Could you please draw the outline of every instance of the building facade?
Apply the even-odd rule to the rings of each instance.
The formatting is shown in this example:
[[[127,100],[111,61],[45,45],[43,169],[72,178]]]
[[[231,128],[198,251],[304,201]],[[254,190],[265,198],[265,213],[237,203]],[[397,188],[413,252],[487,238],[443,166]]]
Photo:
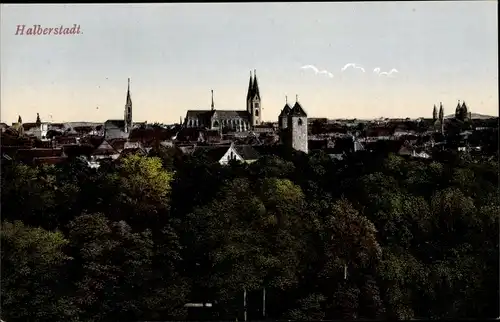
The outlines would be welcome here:
[[[296,97],[296,103],[291,109],[287,101],[279,116],[279,130],[282,144],[284,144],[298,151],[308,153],[308,118],[306,113],[298,101],[298,97]]]
[[[255,70],[253,77],[250,71],[250,77],[246,100],[246,110],[216,110],[215,108],[212,90],[212,102],[210,110],[188,110],[184,120],[183,125],[188,128],[202,128],[210,130],[221,130],[225,129],[229,131],[236,132],[249,131],[262,123],[262,109],[260,92]]]
[[[132,104],[130,88],[130,77],[128,80],[128,85],[126,97],[126,101],[124,111],[124,116],[123,120],[118,119],[116,120],[107,120],[104,124],[104,135],[106,139],[121,138],[127,138],[132,130],[133,129],[132,108]]]

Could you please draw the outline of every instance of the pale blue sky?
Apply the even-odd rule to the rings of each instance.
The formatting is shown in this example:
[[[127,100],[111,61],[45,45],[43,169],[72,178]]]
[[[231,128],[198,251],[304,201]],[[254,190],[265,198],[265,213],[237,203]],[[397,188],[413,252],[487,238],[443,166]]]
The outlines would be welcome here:
[[[128,77],[130,77],[135,121],[176,122],[189,109],[207,109],[210,105],[210,90],[214,88],[216,109],[244,109],[250,69],[257,69],[261,93],[264,120],[275,120],[284,104],[286,94],[293,103],[296,93],[310,117],[339,118],[404,117],[431,116],[433,104],[444,103],[446,115],[453,113],[458,99],[464,100],[473,112],[498,116],[498,86],[497,1],[450,2],[277,3],[219,4],[23,5],[1,5],[1,121],[14,123],[19,113],[25,122],[34,121],[38,111],[45,121],[52,115],[52,121],[101,121],[111,118],[122,118]],[[19,24],[53,27],[79,25],[83,34],[68,36],[15,36]],[[300,67],[309,64],[328,70],[335,76],[331,78]],[[400,71],[390,78],[372,73],[377,66],[384,72],[394,68]],[[340,70],[346,63],[355,63],[365,68],[365,74],[358,69]]]

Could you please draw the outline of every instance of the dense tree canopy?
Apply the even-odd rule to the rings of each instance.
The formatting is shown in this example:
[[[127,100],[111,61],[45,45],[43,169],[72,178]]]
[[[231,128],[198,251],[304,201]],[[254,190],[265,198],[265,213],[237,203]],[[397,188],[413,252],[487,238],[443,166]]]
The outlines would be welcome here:
[[[183,306],[190,302],[210,302],[214,307],[203,309],[206,317],[221,320],[243,319],[243,296],[246,295],[248,319],[263,319],[263,293],[266,292],[266,319],[330,319],[495,318],[499,315],[498,274],[499,253],[498,182],[497,163],[484,160],[437,156],[432,162],[358,151],[339,162],[322,153],[307,155],[282,150],[279,156],[266,156],[251,164],[232,163],[227,166],[209,163],[206,158],[181,156],[160,146],[147,157],[132,155],[92,170],[77,158],[64,165],[38,167],[18,164],[2,165],[1,298],[1,317],[7,321],[120,321],[191,319],[194,313]]]

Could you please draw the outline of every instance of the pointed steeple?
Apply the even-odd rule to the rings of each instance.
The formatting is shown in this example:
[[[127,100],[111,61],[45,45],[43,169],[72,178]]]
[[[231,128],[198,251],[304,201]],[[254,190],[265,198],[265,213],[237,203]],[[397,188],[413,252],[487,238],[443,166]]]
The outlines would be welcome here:
[[[463,102],[462,100],[462,107],[461,108],[467,112],[467,107],[464,100]]]
[[[20,115],[18,115],[18,123],[21,124],[22,124],[22,119]]]
[[[127,106],[129,103],[130,105],[132,104],[130,92],[130,78],[128,78],[128,84],[127,95],[126,102]]]
[[[213,112],[214,108],[214,99],[213,90],[211,90],[211,109]]]
[[[133,126],[132,119],[132,103],[130,91],[130,78],[128,78],[128,86],[127,91],[126,102],[124,112],[124,133],[128,133],[132,130]]]
[[[298,95],[296,95],[296,102],[290,112],[290,115],[300,117],[307,117],[307,114],[302,107],[298,101]]]
[[[279,117],[283,117],[287,116],[290,112],[292,108],[290,106],[288,103],[287,96],[285,96],[285,105],[281,111]]]
[[[436,105],[434,103],[433,112],[433,121],[436,121],[438,116],[438,113]]]
[[[37,113],[36,124],[38,126],[42,125],[41,124],[41,120],[39,114],[40,113]]]
[[[259,100],[260,98],[260,93],[257,80],[256,74],[256,70],[254,68],[254,72],[253,89],[252,98],[257,97]]]
[[[439,115],[439,120],[442,122],[444,118],[444,111],[443,107],[442,102],[440,102]]]
[[[253,82],[252,73],[250,70],[250,74],[249,85],[247,95],[247,101],[251,99],[252,98],[253,88]]]

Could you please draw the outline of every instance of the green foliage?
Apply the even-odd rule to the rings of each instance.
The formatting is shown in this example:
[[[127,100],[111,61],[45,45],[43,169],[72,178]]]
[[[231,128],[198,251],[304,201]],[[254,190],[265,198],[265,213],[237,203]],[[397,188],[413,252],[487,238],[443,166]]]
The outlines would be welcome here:
[[[340,319],[489,318],[498,316],[499,216],[497,164],[487,159],[466,160],[450,154],[437,153],[434,162],[411,160],[385,152],[373,154],[365,151],[352,154],[341,162],[321,153],[307,155],[282,149],[279,156],[267,156],[249,165],[236,163],[225,166],[209,163],[206,159],[180,155],[176,149],[157,146],[148,157],[133,155],[93,170],[77,159],[60,166],[33,167],[17,164],[2,167],[2,317],[9,321],[119,321],[193,319],[200,317],[182,306],[189,302],[211,302],[214,308],[204,309],[205,319],[230,320],[243,318],[243,292],[247,294],[247,313],[250,320],[262,319],[262,289],[266,289],[266,317],[273,319]]]
[[[2,317],[8,321],[70,321],[75,317],[76,307],[72,302],[72,298],[68,296],[61,281],[65,280],[65,267],[72,259],[64,253],[64,247],[69,243],[60,232],[48,232],[41,228],[26,227],[20,220],[13,223],[3,221],[1,232],[1,258],[2,270],[1,297]]]

